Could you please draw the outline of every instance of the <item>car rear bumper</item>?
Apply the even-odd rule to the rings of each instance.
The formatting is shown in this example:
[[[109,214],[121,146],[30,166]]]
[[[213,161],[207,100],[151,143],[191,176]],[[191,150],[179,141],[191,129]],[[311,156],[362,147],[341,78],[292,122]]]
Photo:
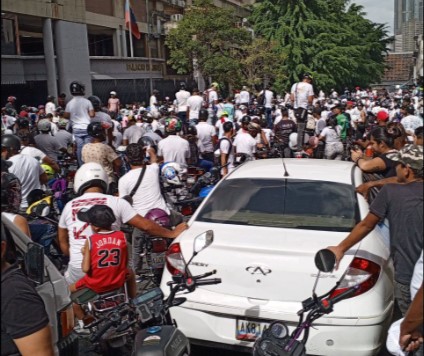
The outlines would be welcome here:
[[[308,354],[319,355],[336,355],[357,356],[376,355],[385,341],[385,336],[391,320],[393,303],[392,302],[382,316],[375,318],[369,318],[366,323],[352,323],[353,319],[325,318],[325,325],[318,320],[311,329],[307,347]],[[183,333],[197,344],[200,343],[204,345],[212,343],[218,343],[231,348],[238,347],[242,349],[253,346],[252,342],[236,340],[236,318],[240,316],[195,310],[184,307],[176,307],[171,309],[171,315],[177,322],[179,327]],[[287,323],[291,332],[295,326],[296,322],[291,321]]]

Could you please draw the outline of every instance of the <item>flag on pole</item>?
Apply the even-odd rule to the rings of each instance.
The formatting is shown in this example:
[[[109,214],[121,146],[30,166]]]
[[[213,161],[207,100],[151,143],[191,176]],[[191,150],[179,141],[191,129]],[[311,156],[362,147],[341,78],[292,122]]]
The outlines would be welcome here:
[[[137,39],[141,39],[141,35],[138,27],[136,22],[137,22],[133,11],[130,5],[130,0],[126,0],[125,7],[125,22],[126,26]]]

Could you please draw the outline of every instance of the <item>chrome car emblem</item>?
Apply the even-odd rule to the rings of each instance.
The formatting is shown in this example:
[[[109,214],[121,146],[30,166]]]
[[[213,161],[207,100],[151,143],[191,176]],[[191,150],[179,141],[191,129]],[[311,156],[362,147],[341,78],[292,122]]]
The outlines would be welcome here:
[[[246,268],[246,271],[253,275],[257,274],[261,274],[265,276],[270,273],[272,272],[272,270],[266,267],[262,266],[250,266]]]

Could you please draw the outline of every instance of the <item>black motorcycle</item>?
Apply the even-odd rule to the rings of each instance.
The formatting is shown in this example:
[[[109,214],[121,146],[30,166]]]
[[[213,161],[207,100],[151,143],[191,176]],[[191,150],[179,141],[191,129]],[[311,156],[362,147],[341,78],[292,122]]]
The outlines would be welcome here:
[[[208,279],[217,271],[213,271],[197,276],[192,276],[188,267],[195,256],[210,245],[213,241],[213,231],[208,231],[195,238],[193,255],[186,265],[185,273],[173,277],[173,281],[169,282],[170,292],[169,296],[165,298],[160,288],[155,288],[141,294],[128,302],[124,302],[112,308],[101,318],[88,326],[92,332],[89,340],[98,346],[107,343],[109,347],[109,354],[114,354],[112,340],[114,336],[119,337],[125,334],[128,346],[129,341],[128,336],[135,335],[132,345],[132,356],[189,356],[191,351],[189,342],[186,336],[179,330],[169,311],[171,307],[178,306],[185,302],[186,298],[176,296],[178,292],[193,292],[198,286],[218,284],[222,281],[217,278]],[[116,346],[122,347],[122,342],[118,342]]]
[[[332,312],[335,304],[342,300],[350,297],[358,290],[359,285],[354,286],[339,294],[332,298],[328,298],[337,288],[340,282],[337,282],[335,286],[327,293],[321,296],[317,296],[315,291],[321,272],[331,272],[335,266],[336,258],[332,251],[325,249],[318,252],[315,257],[315,263],[319,271],[317,275],[313,291],[312,296],[302,302],[302,309],[298,311],[299,321],[294,331],[290,334],[289,329],[286,323],[282,321],[276,321],[270,324],[268,328],[263,333],[261,337],[256,340],[253,349],[253,356],[306,356],[306,345],[309,335],[309,329],[313,326],[313,322],[323,316]]]

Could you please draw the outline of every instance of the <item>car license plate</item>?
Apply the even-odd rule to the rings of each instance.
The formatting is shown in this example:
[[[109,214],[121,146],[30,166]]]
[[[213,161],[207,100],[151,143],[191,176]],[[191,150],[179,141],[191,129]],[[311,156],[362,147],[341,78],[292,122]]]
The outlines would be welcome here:
[[[165,262],[165,256],[166,252],[161,252],[163,253],[152,253],[151,256],[151,267],[157,269],[164,268]]]
[[[268,322],[264,322],[256,321],[241,319],[237,319],[236,324],[236,339],[244,341],[254,341],[262,335],[263,331],[267,329],[270,323]]]

